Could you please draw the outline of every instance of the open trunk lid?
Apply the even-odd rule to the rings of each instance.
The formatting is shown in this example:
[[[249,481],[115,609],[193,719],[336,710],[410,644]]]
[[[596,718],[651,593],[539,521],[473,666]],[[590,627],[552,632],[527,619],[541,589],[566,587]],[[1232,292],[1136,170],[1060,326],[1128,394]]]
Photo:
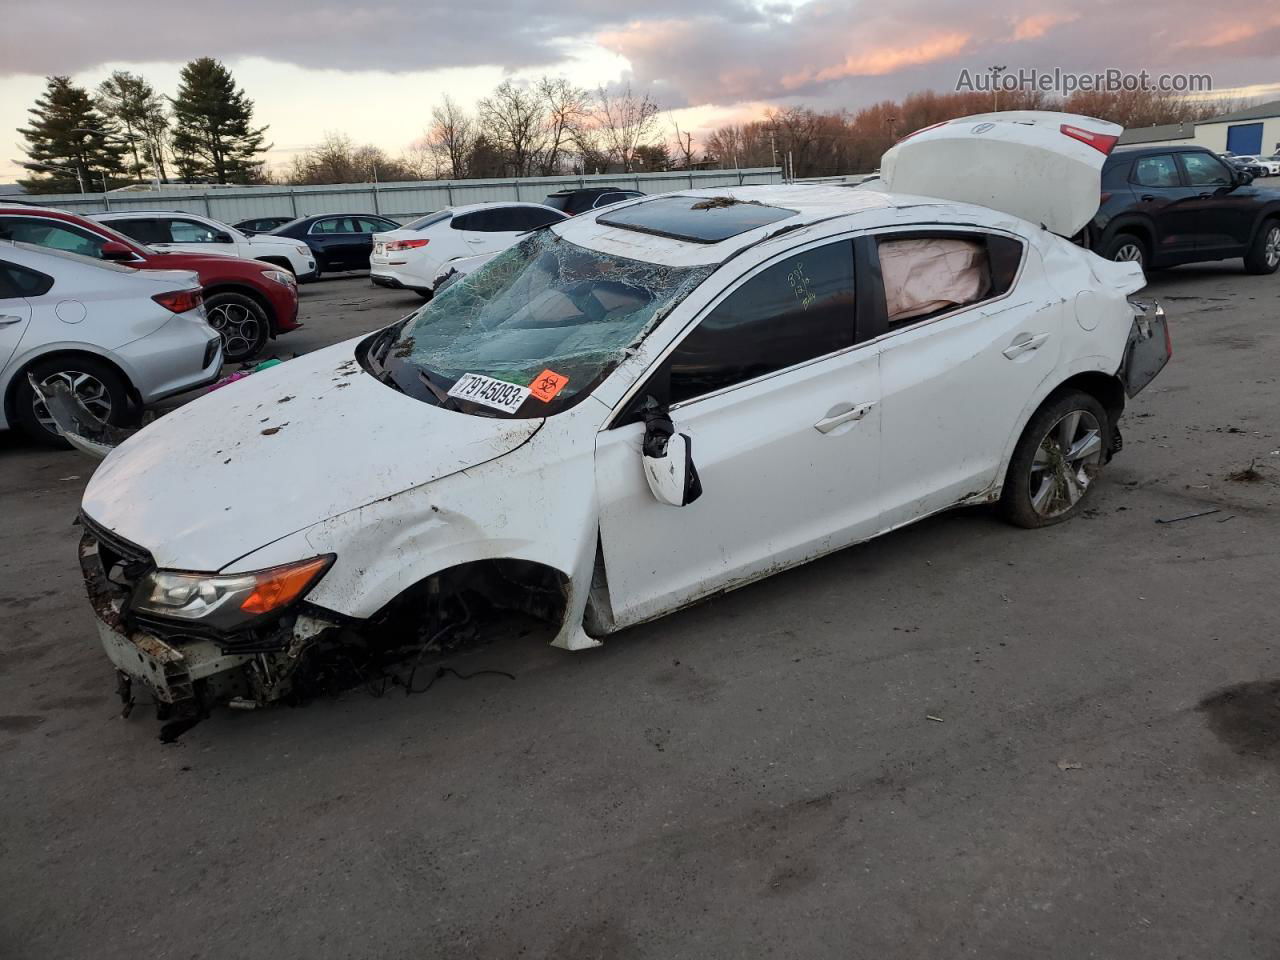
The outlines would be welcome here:
[[[1123,129],[1117,124],[1078,115],[1044,111],[1008,111],[959,118],[911,133],[883,155],[880,174],[887,190],[981,205],[1025,219],[1067,238],[1077,233],[1094,217],[1100,202],[1101,170]]]

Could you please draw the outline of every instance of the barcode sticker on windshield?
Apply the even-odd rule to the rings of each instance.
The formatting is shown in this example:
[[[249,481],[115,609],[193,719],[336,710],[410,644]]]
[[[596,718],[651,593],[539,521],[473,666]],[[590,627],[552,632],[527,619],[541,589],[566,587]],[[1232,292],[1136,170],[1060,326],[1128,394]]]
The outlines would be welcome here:
[[[529,386],[522,386],[479,374],[467,373],[460,378],[447,393],[450,396],[487,406],[508,413],[513,413],[521,406],[530,393]]]

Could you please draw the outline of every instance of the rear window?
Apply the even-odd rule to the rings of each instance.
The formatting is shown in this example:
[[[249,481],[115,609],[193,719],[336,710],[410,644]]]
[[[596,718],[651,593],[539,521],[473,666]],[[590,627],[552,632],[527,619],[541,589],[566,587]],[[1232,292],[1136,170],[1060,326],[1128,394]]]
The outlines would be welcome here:
[[[562,211],[567,210],[571,194],[551,194],[546,197],[543,202],[546,205]]]
[[[715,243],[794,216],[798,211],[727,197],[707,197],[672,196],[657,198],[603,214],[596,221],[601,224],[697,243]]]
[[[451,215],[451,211],[448,209],[432,213],[411,221],[405,225],[402,229],[419,231],[448,219]]]

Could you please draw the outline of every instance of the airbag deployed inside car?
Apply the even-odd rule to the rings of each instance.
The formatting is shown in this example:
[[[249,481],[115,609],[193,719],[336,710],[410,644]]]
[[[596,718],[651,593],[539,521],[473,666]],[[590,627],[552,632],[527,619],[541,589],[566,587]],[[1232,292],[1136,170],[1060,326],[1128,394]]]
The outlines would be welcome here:
[[[981,242],[952,238],[883,240],[878,244],[887,310],[887,319],[891,325],[983,299],[990,289],[990,271],[985,247]]]

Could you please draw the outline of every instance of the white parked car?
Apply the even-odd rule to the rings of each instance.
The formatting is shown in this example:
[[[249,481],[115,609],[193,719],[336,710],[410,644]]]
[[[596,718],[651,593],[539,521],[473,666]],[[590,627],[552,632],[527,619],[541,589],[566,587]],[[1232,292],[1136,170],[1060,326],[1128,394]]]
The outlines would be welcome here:
[[[399,229],[373,235],[374,246],[370,261],[370,279],[376,285],[415,291],[427,299],[431,295],[435,278],[455,259],[499,252],[512,244],[525,232],[566,219],[565,213],[545,205],[534,203],[495,202],[450,207],[414,220]]]
[[[1170,354],[1163,312],[1126,300],[1145,281],[1136,264],[1107,262],[1040,225],[1071,235],[1095,213],[1104,148],[1077,135],[1111,128],[1097,121],[1043,114],[983,132],[975,163],[943,165],[932,190],[944,196],[989,176],[990,205],[829,185],[790,185],[682,192],[636,200],[578,216],[529,235],[392,327],[294,360],[181,408],[134,435],[103,462],[84,493],[82,560],[103,646],[124,680],[185,711],[236,695],[265,703],[306,685],[337,648],[351,664],[478,617],[477,596],[550,619],[558,648],[595,647],[604,636],[954,506],[994,503],[1013,524],[1038,528],[1078,514],[1121,441],[1117,424],[1126,401],[1160,371]],[[906,178],[930,153],[921,143],[886,155],[885,178]],[[1007,172],[1028,163],[1057,178],[1053,191]],[[955,151],[966,143],[963,127],[930,135],[938,152]]]
[[[107,224],[136,241],[158,250],[179,250],[207,254],[217,254],[272,263],[290,271],[300,284],[317,278],[318,270],[314,254],[307,245],[291,238],[262,234],[247,235],[236,228],[209,218],[189,213],[129,211],[92,214],[92,218]]]
[[[1234,160],[1255,165],[1261,167],[1265,172],[1266,177],[1280,175],[1280,159],[1272,157],[1258,156],[1247,155],[1249,156],[1234,156]]]
[[[220,336],[206,322],[198,277],[192,271],[143,270],[22,243],[0,241],[0,398],[0,428],[18,427],[37,440],[58,443],[57,429],[31,383],[67,385],[94,416],[114,425],[128,418],[131,402],[146,405],[168,396],[208,384],[217,378],[222,360]]]

